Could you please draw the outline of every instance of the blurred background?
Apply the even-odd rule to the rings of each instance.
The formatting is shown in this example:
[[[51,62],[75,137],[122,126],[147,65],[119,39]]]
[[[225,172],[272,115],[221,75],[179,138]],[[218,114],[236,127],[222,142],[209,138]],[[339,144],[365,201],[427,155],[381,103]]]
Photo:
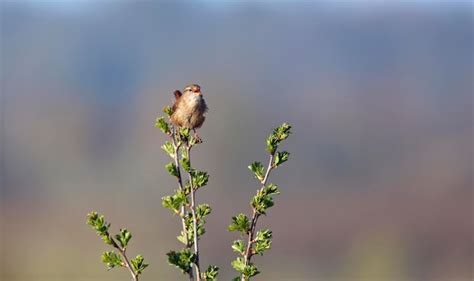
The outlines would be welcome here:
[[[128,273],[120,269],[108,272],[100,260],[101,252],[108,249],[85,223],[87,213],[94,209],[105,215],[114,230],[126,226],[134,235],[129,252],[142,254],[151,265],[144,273],[142,280],[186,280],[176,269],[167,265],[165,252],[181,247],[175,238],[181,225],[161,204],[161,198],[177,187],[163,167],[169,160],[160,147],[166,139],[153,125],[163,106],[172,103],[172,91],[193,82],[201,85],[210,110],[200,134],[205,142],[194,151],[194,165],[211,173],[210,185],[198,193],[198,202],[207,202],[213,207],[202,242],[202,264],[217,264],[221,269],[220,280],[228,280],[235,275],[229,264],[234,257],[230,245],[239,236],[226,230],[232,216],[239,212],[250,213],[248,202],[258,186],[246,167],[253,161],[266,161],[265,140],[272,128],[286,121],[294,125],[294,134],[283,148],[292,152],[290,161],[272,175],[271,181],[279,184],[283,192],[259,226],[272,228],[275,237],[271,252],[254,260],[262,272],[255,280],[410,281],[472,281],[473,254],[472,185],[473,129],[473,2],[425,1],[320,1],[22,1],[2,1],[0,5],[1,40],[0,163],[1,228],[0,279],[5,281],[108,280],[128,280]]]

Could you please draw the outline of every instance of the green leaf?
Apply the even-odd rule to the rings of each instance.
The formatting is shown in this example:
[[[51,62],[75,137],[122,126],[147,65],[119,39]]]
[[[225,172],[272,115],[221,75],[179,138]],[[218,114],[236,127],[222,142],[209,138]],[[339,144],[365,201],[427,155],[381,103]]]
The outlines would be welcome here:
[[[119,242],[122,247],[122,248],[126,248],[128,244],[128,243],[132,237],[132,234],[126,229],[120,229],[120,233],[116,235],[115,236],[115,237]]]
[[[193,180],[194,188],[197,189],[206,185],[207,185],[209,178],[209,176],[207,172],[199,171],[195,170],[191,170],[191,173],[190,171]]]
[[[185,245],[186,245],[188,244],[188,240],[186,239],[185,232],[183,230],[179,233],[181,234],[177,236],[177,240],[184,244]]]
[[[193,245],[193,233],[194,235],[193,228],[193,219],[192,214],[190,211],[183,216],[185,228],[186,229],[181,231],[179,236],[177,237],[179,241],[186,245]],[[186,236],[188,240],[188,241],[185,240]]]
[[[247,167],[254,173],[255,178],[259,179],[257,180],[263,181],[264,177],[264,166],[259,162],[253,162],[252,164]]]
[[[259,195],[255,195],[252,200],[251,204],[258,214],[266,214],[266,210],[274,205],[274,203],[272,197],[268,196]]]
[[[182,206],[183,205],[188,203],[187,198],[183,191],[179,190],[173,195],[171,196],[166,196],[162,198],[162,203],[163,207],[167,208],[173,211],[174,213],[179,214]]]
[[[278,188],[277,185],[273,184],[269,184],[257,192],[257,194],[252,198],[251,205],[256,211],[259,214],[266,214],[266,210],[274,205],[272,195],[275,195],[280,193]]]
[[[161,147],[171,158],[173,158],[175,157],[175,153],[173,145],[170,141],[166,141]]]
[[[260,273],[257,268],[253,263],[249,263],[245,268],[243,274],[247,279],[256,275]]]
[[[211,209],[209,205],[210,204],[201,204],[196,207],[197,228],[197,234],[198,236],[202,236],[206,232],[204,226],[206,222],[204,218],[209,214],[211,213]],[[189,228],[191,231],[190,237],[193,238],[194,233],[193,230],[192,216],[191,215],[189,224]]]
[[[267,146],[267,150],[269,153],[273,155],[276,151],[280,142],[287,139],[291,133],[291,127],[288,123],[283,123],[282,125],[274,129],[273,130],[272,134],[268,137],[266,142]]]
[[[287,139],[291,133],[291,126],[287,123],[283,123],[282,125],[278,127],[273,130],[273,135],[278,141],[282,141]]]
[[[144,258],[140,255],[138,255],[133,259],[132,258],[131,262],[133,269],[138,275],[141,274],[144,269],[150,265],[144,262]]]
[[[273,199],[271,196],[265,195],[260,191],[252,198],[251,205],[255,210],[258,214],[266,214],[266,210],[274,205]]]
[[[101,235],[101,237],[104,242],[105,243],[109,245],[112,245],[113,243],[111,238],[108,234],[105,234]]]
[[[232,263],[231,264],[234,269],[240,273],[243,273],[245,269],[245,263],[243,259],[244,258],[238,257],[236,260],[232,261]]]
[[[247,234],[250,229],[250,222],[247,216],[241,213],[234,217],[232,217],[232,223],[228,226],[228,230],[231,231],[238,231],[242,233],[243,234]]]
[[[277,152],[275,155],[274,162],[274,166],[277,167],[279,166],[288,160],[290,154],[286,151],[282,151],[284,152]]]
[[[278,139],[275,138],[274,135],[270,135],[267,139],[266,142],[267,148],[267,152],[271,153],[269,154],[274,154],[279,144]]]
[[[194,230],[193,225],[193,217],[191,212],[188,212],[184,217],[185,227],[188,240],[189,244],[189,245],[193,245]],[[185,241],[184,237],[184,232],[182,231],[180,236],[177,237],[179,241]],[[198,228],[198,235],[199,233],[199,226]],[[183,244],[188,245],[187,243],[185,243]]]
[[[167,252],[168,259],[168,262],[172,265],[173,265],[180,269],[184,273],[188,273],[191,269],[192,263],[194,263],[196,258],[196,254],[192,253],[190,249],[184,249],[178,252],[174,251]]]
[[[187,144],[188,142],[189,144],[190,134],[190,129],[188,128],[179,128],[177,136],[178,140],[179,141]]]
[[[119,255],[113,251],[108,251],[110,252],[104,252],[101,257],[102,262],[106,264],[109,270],[117,266],[123,266],[124,264],[121,259]]]
[[[272,238],[272,231],[268,229],[264,229],[257,232],[256,235],[255,239],[256,241],[260,241],[267,240]]]
[[[213,266],[211,264],[203,274],[202,279],[206,281],[216,281],[217,279],[218,272],[219,268],[217,266]]]
[[[95,228],[95,226],[99,223],[97,223],[99,219],[99,216],[97,212],[94,211],[87,214],[87,224]],[[100,225],[102,225],[104,220],[103,216],[101,216],[102,222]]]
[[[209,204],[199,204],[196,209],[196,215],[198,219],[198,220],[203,218],[211,213],[212,210]]]
[[[248,279],[250,277],[257,275],[259,272],[255,265],[251,263],[250,263],[247,265],[245,265],[244,259],[241,257],[239,257],[231,263],[234,269],[245,276]]]
[[[265,195],[275,195],[280,194],[280,192],[278,186],[272,183],[270,183],[270,184],[266,186],[262,189],[262,193]]]
[[[257,254],[263,255],[263,252],[271,248],[271,245],[272,241],[270,240],[265,240],[263,241],[259,241],[254,244],[254,253]]]
[[[164,119],[164,117],[161,117],[156,119],[155,127],[159,129],[164,133],[168,135],[171,135],[171,131],[170,126]]]
[[[246,266],[244,272],[244,276],[248,278],[252,277],[260,273],[257,268],[253,263],[250,263],[250,264]]]
[[[197,229],[197,233],[198,237],[204,235],[206,232],[204,226],[204,222],[200,222],[198,225]]]
[[[92,212],[87,215],[87,224],[91,226],[93,228],[106,244],[111,245],[113,244],[111,237],[110,237],[108,232],[110,225],[110,224],[106,222],[104,216],[99,216],[97,212]]]
[[[187,150],[188,149],[182,149],[180,150],[181,154],[181,158],[189,158],[189,154]]]
[[[105,220],[104,216],[99,216],[97,212],[92,212],[87,215],[87,224],[91,226],[92,228],[96,230],[99,235],[103,235],[107,233],[110,226]]]
[[[244,255],[245,251],[245,246],[243,241],[239,239],[240,240],[236,240],[233,242],[232,249],[236,252],[242,255]]]
[[[185,171],[189,173],[192,170],[191,165],[189,158],[185,157],[183,157],[180,161],[181,165]]]
[[[265,229],[266,230],[261,230],[257,232],[255,240],[254,249],[254,253],[257,254],[263,255],[263,252],[271,248],[272,231]]]
[[[169,162],[171,163],[168,163],[165,167],[170,175],[171,175],[175,177],[179,177],[179,172],[177,167],[173,162]]]
[[[163,112],[169,117],[171,117],[172,113],[173,115],[173,110],[170,106],[166,106],[163,108]]]
[[[188,180],[186,180],[184,185],[183,189],[185,193],[185,194],[190,195],[192,189],[191,188],[191,182]]]

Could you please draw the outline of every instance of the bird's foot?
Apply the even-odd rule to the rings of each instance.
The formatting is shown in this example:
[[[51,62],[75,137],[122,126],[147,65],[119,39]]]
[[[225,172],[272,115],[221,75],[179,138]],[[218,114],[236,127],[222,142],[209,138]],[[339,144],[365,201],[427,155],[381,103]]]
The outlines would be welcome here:
[[[203,143],[202,139],[201,138],[197,133],[198,132],[195,132],[194,137],[196,141],[197,144]]]

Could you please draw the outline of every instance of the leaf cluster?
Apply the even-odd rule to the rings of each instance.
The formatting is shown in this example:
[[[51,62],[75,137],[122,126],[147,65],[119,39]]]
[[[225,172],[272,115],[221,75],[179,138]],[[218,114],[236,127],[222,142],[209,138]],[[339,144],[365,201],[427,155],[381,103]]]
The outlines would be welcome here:
[[[216,266],[210,265],[207,269],[202,275],[202,279],[206,281],[215,281],[217,280],[218,272],[219,268]]]
[[[167,135],[171,135],[171,129],[169,123],[165,121],[164,117],[159,117],[161,118],[157,118],[155,123],[155,127],[159,129],[164,133]]]
[[[180,251],[171,251],[167,253],[168,258],[168,262],[172,265],[176,266],[178,268],[184,273],[188,273],[191,269],[193,263],[195,262],[196,258],[196,254],[192,253],[190,249],[186,248]]]
[[[260,182],[264,180],[264,166],[259,162],[253,162],[252,164],[247,167],[254,173],[254,177],[260,181]]]
[[[249,280],[249,278],[254,276],[260,273],[257,268],[253,263],[246,263],[242,257],[238,257],[231,263],[232,267],[238,272],[243,275],[245,280]],[[241,278],[237,277],[232,280],[241,280],[239,279]]]
[[[176,138],[179,144],[184,144],[188,146],[189,147],[191,147],[199,143],[201,143],[201,141],[191,134],[191,130],[188,128],[177,128],[177,133]]]
[[[106,244],[111,245],[119,251],[119,255],[114,251],[107,251],[102,254],[101,259],[106,265],[109,270],[118,267],[125,267],[126,265],[121,255],[125,257],[125,251],[132,237],[131,232],[124,228],[120,229],[119,233],[112,237],[109,232],[109,229],[111,224],[106,222],[104,216],[94,211],[89,213],[87,216],[87,224],[93,228]],[[140,275],[144,269],[149,265],[143,261],[145,260],[140,254],[133,259],[131,261],[133,273],[136,276]]]
[[[136,257],[131,260],[131,264],[133,268],[133,269],[137,274],[141,274],[144,269],[150,265],[144,262],[144,258],[140,255],[137,255]]]
[[[97,231],[97,233],[107,245],[112,245],[113,242],[109,234],[109,231],[110,223],[107,223],[103,215],[98,215],[98,213],[96,212],[92,212],[87,215],[87,224]]]
[[[166,196],[162,198],[162,203],[163,207],[164,207],[171,210],[176,214],[180,214],[181,212],[181,207],[188,204],[188,199],[185,193],[181,190],[177,190],[175,194],[171,196]]]
[[[128,243],[132,237],[132,234],[126,229],[120,229],[120,230],[119,234],[116,234],[115,237],[119,242],[122,248],[123,249],[125,249],[127,247]]]
[[[236,216],[232,217],[232,223],[228,226],[228,230],[231,231],[237,231],[242,233],[240,234],[246,234],[249,232],[251,225],[251,223],[248,217],[244,214],[241,213]]]
[[[169,141],[167,141],[160,147],[172,158],[176,157],[175,156],[175,152],[173,144]]]
[[[196,190],[206,185],[208,185],[207,184],[209,180],[209,176],[207,172],[195,170],[191,170],[190,174],[191,174],[192,177],[192,181],[194,189]]]
[[[166,169],[171,176],[178,178],[180,175],[178,168],[175,164],[176,163],[171,162],[166,165],[165,166]]]
[[[290,153],[286,151],[281,151],[283,152],[277,151],[275,154],[273,165],[273,168],[277,168],[278,167],[282,164],[286,162],[289,158]]]
[[[173,110],[170,106],[166,106],[163,108],[163,112],[168,116],[166,117],[171,117],[172,113],[173,115]]]
[[[253,197],[251,201],[251,205],[254,209],[257,214],[266,214],[266,210],[274,205],[273,198],[272,196],[275,195],[280,194],[280,192],[277,185],[273,184],[270,184],[257,191],[257,194]]]
[[[241,274],[233,280],[248,280],[259,273],[257,268],[250,260],[252,256],[257,254],[261,255],[271,248],[272,240],[272,231],[268,229],[260,230],[255,233],[257,221],[260,215],[266,215],[266,211],[274,205],[273,196],[280,193],[278,186],[271,183],[267,185],[266,183],[271,170],[277,168],[288,160],[290,154],[286,151],[278,151],[279,145],[291,135],[291,126],[284,122],[282,125],[274,129],[268,137],[266,141],[266,149],[270,156],[270,161],[266,171],[263,163],[256,161],[247,167],[252,171],[253,175],[262,185],[250,202],[253,212],[252,220],[242,213],[232,218],[232,222],[227,229],[230,231],[237,231],[244,235],[248,235],[248,240],[247,244],[241,239],[233,241],[232,249],[240,255],[232,263],[233,268]]]
[[[210,214],[212,210],[209,204],[200,204],[196,207],[197,233],[198,237],[204,235],[206,231],[204,227],[206,220],[205,221],[206,216]],[[182,230],[181,234],[176,238],[181,242],[186,245],[193,245],[194,231],[193,217],[191,213],[187,213],[184,217],[185,226],[187,231],[186,230],[187,237]],[[185,238],[188,237],[188,240]]]
[[[256,254],[263,255],[263,252],[270,249],[271,247],[272,231],[268,229],[264,229],[257,232],[254,242],[253,247],[252,254]]]
[[[282,125],[274,129],[272,133],[267,139],[266,143],[267,145],[267,151],[271,154],[273,155],[277,149],[279,144],[283,141],[287,139],[291,133],[291,126],[287,123],[283,123]]]
[[[120,266],[124,266],[124,264],[120,256],[114,251],[106,251],[108,252],[104,252],[101,257],[101,261],[107,265],[108,270],[112,269],[117,266],[122,267]]]

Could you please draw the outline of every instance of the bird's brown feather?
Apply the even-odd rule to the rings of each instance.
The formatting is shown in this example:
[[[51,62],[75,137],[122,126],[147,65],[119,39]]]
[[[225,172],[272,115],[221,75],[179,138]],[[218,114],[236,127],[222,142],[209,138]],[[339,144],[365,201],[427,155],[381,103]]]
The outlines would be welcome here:
[[[192,101],[196,100],[191,97],[195,97],[196,93],[189,91],[185,91],[182,95],[180,91],[175,91],[174,94],[176,99],[173,108],[173,113],[171,117],[171,122],[175,125],[179,127],[184,127],[192,129],[200,128],[203,124],[205,120],[205,116],[204,115],[207,111],[207,106],[203,98],[197,104]]]
[[[179,90],[175,90],[174,93],[175,98],[175,102],[172,107],[173,112],[175,112],[178,106],[179,101],[182,95],[182,94]]]
[[[175,99],[178,100],[182,95],[182,94],[179,90],[175,90],[174,93]]]

